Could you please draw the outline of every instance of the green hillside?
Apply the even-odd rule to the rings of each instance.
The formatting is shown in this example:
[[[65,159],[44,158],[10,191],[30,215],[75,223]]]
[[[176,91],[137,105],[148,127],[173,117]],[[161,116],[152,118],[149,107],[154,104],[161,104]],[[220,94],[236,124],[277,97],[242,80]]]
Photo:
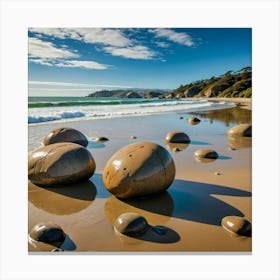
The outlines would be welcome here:
[[[213,97],[237,97],[252,98],[252,67],[244,67],[239,71],[235,72],[229,71],[222,75],[218,77],[213,77],[209,79],[197,81],[189,84],[183,85],[167,94],[165,94],[165,98],[174,98],[197,97],[204,97],[208,98]]]

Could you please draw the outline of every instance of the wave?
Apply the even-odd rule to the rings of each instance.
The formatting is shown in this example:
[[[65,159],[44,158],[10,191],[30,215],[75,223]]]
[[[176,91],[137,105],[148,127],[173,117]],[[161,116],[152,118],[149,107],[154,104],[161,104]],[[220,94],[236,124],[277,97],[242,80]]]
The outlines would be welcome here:
[[[53,121],[66,121],[70,119],[76,120],[85,119],[91,119],[110,118],[123,117],[147,115],[167,113],[170,112],[178,111],[186,113],[207,111],[234,107],[235,103],[225,102],[211,102],[206,100],[192,101],[158,101],[156,102],[146,102],[146,104],[142,104],[142,102],[126,104],[110,104],[110,106],[101,106],[96,104],[88,106],[66,106],[53,108],[45,107],[41,108],[37,107],[29,108],[28,123],[32,124]]]

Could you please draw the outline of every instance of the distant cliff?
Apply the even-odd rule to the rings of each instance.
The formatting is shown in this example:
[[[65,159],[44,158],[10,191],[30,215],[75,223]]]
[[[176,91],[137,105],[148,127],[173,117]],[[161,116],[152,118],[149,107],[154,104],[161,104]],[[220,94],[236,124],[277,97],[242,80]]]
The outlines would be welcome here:
[[[88,95],[88,97],[96,97],[94,98],[101,97],[106,97],[125,98],[160,98],[169,91],[163,90],[156,90],[140,89],[136,89],[130,90],[132,89],[126,90],[121,89],[119,90],[102,90],[94,92]]]
[[[209,79],[203,80],[198,81],[184,85],[182,85],[178,88],[164,95],[165,98],[173,98],[196,97],[208,97],[206,98],[215,97],[243,97],[248,98],[252,97],[252,68],[248,66],[243,68],[237,72],[229,71],[222,75],[218,77],[213,77]]]

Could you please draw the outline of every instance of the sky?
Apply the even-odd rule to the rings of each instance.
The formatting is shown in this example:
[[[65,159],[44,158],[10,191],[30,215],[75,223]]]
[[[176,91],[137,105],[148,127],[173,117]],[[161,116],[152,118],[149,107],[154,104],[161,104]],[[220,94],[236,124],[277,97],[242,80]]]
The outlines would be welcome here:
[[[246,66],[252,66],[252,30],[248,28],[30,28],[28,32],[28,70],[29,96],[85,96],[95,91],[105,89],[141,88],[152,89],[174,89],[182,85],[199,80],[221,75],[230,70],[237,71]]]

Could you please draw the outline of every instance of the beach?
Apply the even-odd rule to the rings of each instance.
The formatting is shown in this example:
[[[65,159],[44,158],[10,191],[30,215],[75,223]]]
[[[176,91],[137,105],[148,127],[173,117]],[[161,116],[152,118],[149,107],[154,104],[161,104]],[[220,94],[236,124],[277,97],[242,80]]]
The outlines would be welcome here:
[[[230,100],[238,105],[220,109],[206,110],[194,109],[190,111],[182,109],[168,112],[160,111],[156,114],[131,115],[119,117],[72,119],[60,121],[51,121],[29,124],[28,131],[29,138],[28,147],[29,152],[41,146],[44,138],[51,130],[60,127],[70,127],[81,131],[89,140],[88,148],[96,163],[96,171],[88,182],[57,188],[43,188],[28,182],[28,233],[37,223],[51,221],[60,225],[75,245],[73,252],[208,252],[252,252],[252,238],[232,235],[221,226],[221,219],[227,216],[240,216],[252,223],[251,141],[236,142],[227,138],[226,133],[230,128],[242,123],[251,123],[251,100]],[[125,200],[117,198],[107,191],[102,181],[102,173],[107,162],[113,154],[126,145],[145,141],[156,143],[168,150],[174,160],[176,170],[175,179],[167,191],[144,199]],[[163,240],[155,238],[138,238],[115,234],[114,223],[118,216],[125,212],[134,212],[143,216],[151,226],[163,226],[169,228],[174,234]],[[169,144],[165,142],[166,135],[172,130],[181,130],[191,138],[190,144]],[[210,162],[198,162],[193,155],[195,151],[204,148],[214,149],[220,157]],[[194,115],[202,121],[197,125],[190,125],[187,120]],[[99,136],[107,137],[109,141],[101,143],[94,140]],[[41,251],[30,244],[28,248],[29,252]],[[214,100],[210,100],[228,103],[227,100]]]

